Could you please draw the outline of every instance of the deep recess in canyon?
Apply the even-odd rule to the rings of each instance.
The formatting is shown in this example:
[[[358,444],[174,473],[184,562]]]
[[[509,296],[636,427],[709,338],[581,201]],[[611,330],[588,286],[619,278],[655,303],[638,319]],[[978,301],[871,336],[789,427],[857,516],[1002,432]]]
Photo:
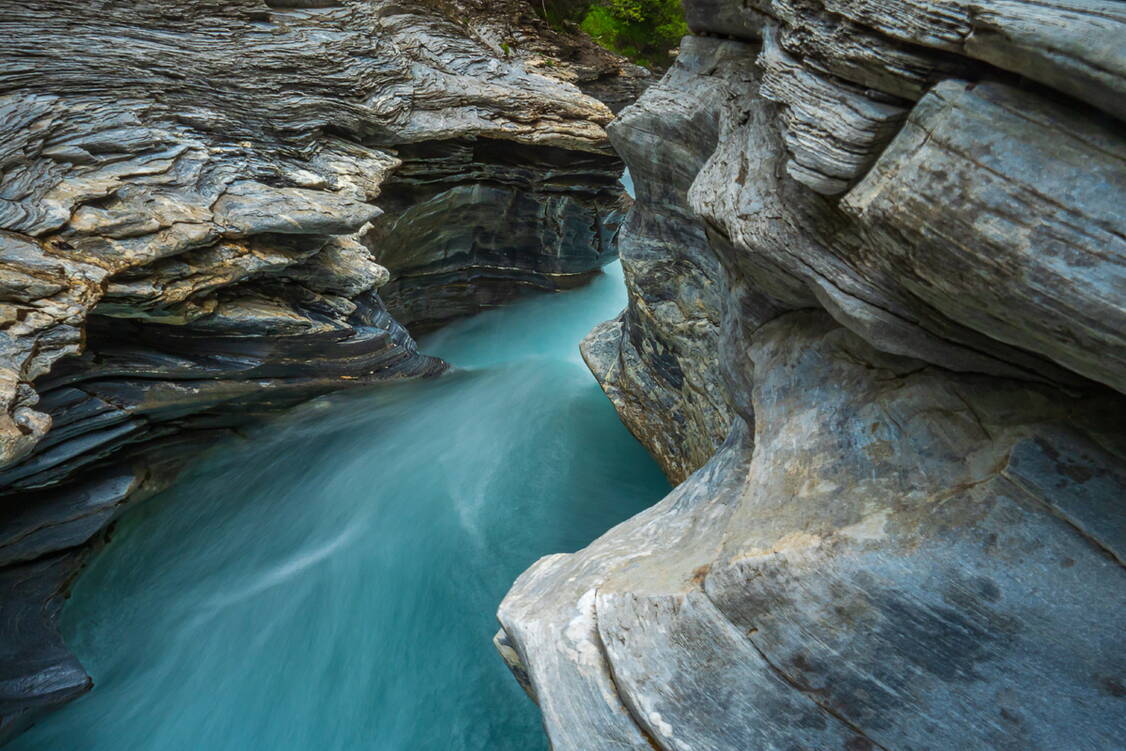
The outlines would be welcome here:
[[[521,0],[0,1],[0,697],[0,742],[90,688],[90,678],[57,633],[66,590],[120,513],[171,484],[188,460],[246,422],[337,388],[440,375],[447,364],[419,352],[410,335],[506,301],[522,290],[576,287],[620,254],[630,305],[583,340],[582,355],[625,424],[678,485],[669,496],[577,553],[544,557],[516,581],[499,609],[498,651],[539,708],[556,751],[754,749],[1126,749],[1126,322],[1126,5],[1116,0],[684,0],[690,34],[660,81],[574,34],[551,29]],[[620,195],[622,160],[634,179],[636,202]]]

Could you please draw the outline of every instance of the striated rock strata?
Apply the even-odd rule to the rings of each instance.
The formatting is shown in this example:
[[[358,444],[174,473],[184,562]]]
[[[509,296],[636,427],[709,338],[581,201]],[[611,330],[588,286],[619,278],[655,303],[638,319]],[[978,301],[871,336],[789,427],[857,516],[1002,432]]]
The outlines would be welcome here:
[[[618,106],[644,85],[644,73],[588,43],[547,30],[522,0],[484,3],[473,0],[225,0],[145,2],[0,2],[0,555],[0,742],[46,709],[88,690],[92,682],[60,640],[55,625],[59,604],[91,545],[127,506],[166,487],[186,460],[247,420],[336,388],[438,374],[446,365],[420,353],[402,324],[429,326],[498,302],[524,287],[555,289],[579,282],[613,257],[620,212],[619,165],[603,131],[612,111],[582,90],[597,92]]]
[[[668,498],[574,554],[544,557],[518,579],[499,609],[498,647],[536,701],[555,749],[845,749],[1126,749],[1126,661],[1119,643],[1126,627],[1126,247],[1125,6],[1104,1],[686,0],[690,28],[676,66],[609,128],[638,188],[620,246],[630,294],[628,310],[584,341],[584,356],[626,423],[680,483]]]
[[[385,184],[379,203],[387,212],[376,220],[369,235],[377,262],[391,270],[392,279],[380,292],[394,318],[415,332],[436,326],[454,317],[469,314],[500,303],[524,289],[559,290],[581,285],[616,255],[616,239],[621,216],[617,184],[623,167],[617,157],[479,139],[475,141],[432,141],[398,148],[403,164]]]

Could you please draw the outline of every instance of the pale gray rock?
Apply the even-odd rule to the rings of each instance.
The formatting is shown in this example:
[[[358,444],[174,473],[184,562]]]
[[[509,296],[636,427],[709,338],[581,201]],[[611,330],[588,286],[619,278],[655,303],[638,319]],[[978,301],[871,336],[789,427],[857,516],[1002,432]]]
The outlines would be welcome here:
[[[823,0],[823,9],[897,40],[959,54],[1032,79],[1118,116],[1126,118],[1126,105],[1121,94],[1126,82],[1126,57],[1122,52],[1122,37],[1126,24],[1126,8],[1116,0],[939,0]]]
[[[758,330],[750,356],[754,368],[755,450],[739,428],[713,459],[658,505],[618,527],[578,554],[543,558],[515,583],[498,616],[528,678],[556,748],[720,749],[769,748],[1097,749],[1117,747],[1126,732],[1120,709],[1123,662],[1116,643],[1126,621],[1119,605],[1126,579],[1118,547],[1123,544],[1122,402],[1110,414],[1104,396],[1068,400],[1052,388],[962,374],[877,352],[821,312],[784,315]]]
[[[731,408],[726,395],[713,379],[713,368],[718,356],[720,319],[727,294],[719,263],[709,250],[706,229],[688,206],[687,191],[720,137],[719,104],[736,93],[739,80],[750,77],[753,60],[741,43],[690,37],[683,41],[679,58],[661,82],[649,88],[643,96],[644,105],[626,109],[609,129],[616,148],[639,172],[632,173],[637,197],[619,237],[618,250],[626,276],[629,306],[618,321],[608,322],[591,334],[582,345],[582,354],[602,387],[630,427],[674,481],[680,481],[708,459],[730,430]],[[657,150],[672,156],[666,160],[652,160],[647,155]]]
[[[898,130],[907,112],[898,99],[846,84],[805,68],[780,47],[773,33],[766,33],[758,63],[763,71],[759,95],[783,105],[779,117],[784,142],[792,157],[787,164],[787,171],[792,178],[823,194],[834,195],[846,191],[855,179],[864,174]]]
[[[845,197],[841,208],[856,218],[874,252],[873,265],[901,283],[912,294],[952,320],[1014,346],[1042,354],[1068,369],[1126,393],[1126,154],[1121,123],[997,83],[970,84],[952,79],[939,85],[914,108],[909,121],[866,179]]]
[[[914,101],[918,99],[933,85],[944,78],[954,76],[966,77],[983,66],[960,56],[903,42],[876,32],[863,24],[827,10],[824,3],[801,0],[770,0],[769,4],[754,3],[765,9],[778,21],[776,25],[779,45],[793,57],[799,59],[809,71],[822,73],[868,88]]]
[[[783,0],[746,3],[689,0],[687,11],[697,35],[684,41],[679,62],[610,128],[634,179],[638,199],[622,229],[621,246],[631,304],[620,318],[598,326],[583,344],[583,354],[624,421],[680,483],[667,498],[573,554],[546,556],[521,575],[499,608],[501,654],[541,708],[554,749],[752,750],[1126,749],[1126,665],[1119,644],[1126,622],[1126,399],[1122,382],[1126,299],[1123,215],[1125,67],[1121,3]],[[682,370],[718,397],[731,432],[719,438],[668,376]],[[705,335],[647,311],[685,310],[712,324]]]
[[[757,82],[746,83],[744,97],[724,118],[726,133],[691,188],[690,200],[694,209],[736,246],[734,254],[721,251],[737,269],[735,277],[753,280],[752,286],[785,308],[824,307],[840,322],[884,350],[929,361],[954,370],[1071,384],[1076,381],[1074,374],[1053,364],[1038,348],[1011,347],[992,330],[961,325],[946,310],[916,296],[891,265],[881,261],[882,252],[865,234],[865,227],[840,209],[850,201],[847,193],[842,204],[824,199],[785,172],[791,156],[779,134],[778,110],[758,94]],[[951,196],[950,192],[932,195],[931,210],[953,220],[964,210],[965,240],[974,247],[985,243],[986,221],[975,224],[976,208],[968,204],[937,203]],[[1043,130],[1029,129],[1022,134],[1031,150],[1048,149]],[[1015,94],[1032,108],[1047,106],[1063,117],[1062,111],[1035,95]],[[1023,289],[1019,284],[1009,287],[1013,302]],[[1119,178],[1108,180],[1107,189],[1113,193]],[[1095,132],[1102,132],[1097,122],[1090,123]]]

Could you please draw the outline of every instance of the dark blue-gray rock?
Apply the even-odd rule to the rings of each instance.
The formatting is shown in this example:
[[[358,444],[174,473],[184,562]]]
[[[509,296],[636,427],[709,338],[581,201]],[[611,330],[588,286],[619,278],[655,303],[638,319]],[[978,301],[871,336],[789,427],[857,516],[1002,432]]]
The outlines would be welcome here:
[[[435,142],[401,147],[397,153],[403,164],[383,186],[380,203],[386,210],[368,234],[377,262],[389,269],[391,280],[380,293],[395,318],[415,332],[440,325],[450,319],[495,306],[528,289],[552,291],[574,287],[586,281],[617,254],[617,235],[624,209],[619,178],[623,167],[616,156],[580,153],[561,149],[480,140]]]
[[[23,730],[43,712],[86,693],[92,686],[92,681],[64,644],[56,626],[58,613],[62,606],[66,589],[83,564],[85,554],[70,552],[42,558],[30,563],[0,569],[0,629],[4,637],[0,642],[0,743]]]

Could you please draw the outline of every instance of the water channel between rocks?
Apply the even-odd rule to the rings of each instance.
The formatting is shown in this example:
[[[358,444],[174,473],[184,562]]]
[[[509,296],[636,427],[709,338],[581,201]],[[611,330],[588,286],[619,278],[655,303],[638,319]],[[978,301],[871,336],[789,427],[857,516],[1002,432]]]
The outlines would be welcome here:
[[[422,351],[445,358],[459,370],[441,379],[345,393],[315,400],[235,441],[219,446],[172,489],[128,515],[78,583],[63,615],[63,635],[95,679],[93,692],[43,720],[10,746],[13,751],[196,751],[534,750],[548,747],[536,712],[491,647],[495,608],[515,577],[541,555],[574,550],[662,497],[669,488],[655,464],[628,433],[580,360],[577,343],[595,323],[614,316],[625,305],[620,266],[616,263],[586,288],[562,294],[539,296],[450,325],[420,342]]]

